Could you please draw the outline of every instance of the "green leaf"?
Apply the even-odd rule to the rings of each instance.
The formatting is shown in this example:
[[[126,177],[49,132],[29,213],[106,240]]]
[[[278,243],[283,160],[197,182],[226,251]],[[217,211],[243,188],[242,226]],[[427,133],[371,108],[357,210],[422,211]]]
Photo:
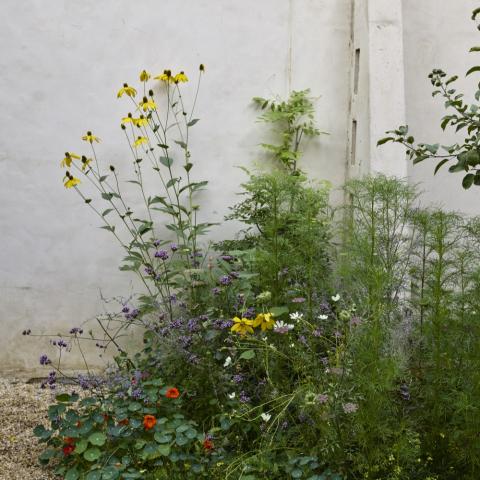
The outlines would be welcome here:
[[[187,126],[190,127],[196,124],[200,119],[193,119],[187,123]]]
[[[106,179],[108,176],[109,175],[104,175],[100,177],[99,178],[99,182],[101,183],[106,180]]]
[[[89,472],[85,478],[85,480],[100,480],[102,475],[101,471],[97,470],[96,470]]]
[[[68,470],[65,475],[64,480],[77,480],[79,477],[79,473],[77,469],[76,468],[72,468]]]
[[[173,163],[173,159],[169,157],[161,156],[160,159],[159,158],[161,164],[169,168]]]
[[[115,209],[107,209],[101,214],[103,217],[107,215]]]
[[[386,137],[382,139],[381,139],[377,142],[377,146],[380,146],[390,141],[393,141],[394,139],[394,137]]]
[[[440,161],[435,168],[434,172],[434,176],[444,164],[450,160],[447,158]]]
[[[100,446],[104,445],[107,439],[106,435],[104,433],[100,432],[94,432],[88,437],[88,441],[93,445]]]
[[[113,233],[115,230],[115,226],[111,226],[110,225],[106,226],[102,226],[98,228],[104,229]]]
[[[167,443],[171,442],[172,438],[172,435],[161,432],[157,432],[154,434],[154,438],[156,442],[161,443]]]
[[[440,145],[438,143],[436,144],[431,144],[433,145],[426,144],[424,145],[427,150],[434,155],[436,154],[438,150]]]
[[[74,452],[76,453],[74,454],[81,454],[87,449],[88,445],[88,441],[84,439],[82,439],[76,443]]]
[[[61,393],[63,394],[60,394],[55,397],[57,402],[64,403],[70,403],[71,401],[71,397],[70,395],[66,393]]]
[[[169,188],[176,184],[179,180],[179,179],[175,177],[173,178],[172,178],[167,182],[166,187]]]
[[[464,189],[469,189],[472,185],[474,181],[475,175],[471,173],[465,175],[462,181],[462,185]]]
[[[96,447],[86,450],[83,454],[84,459],[90,462],[93,462],[97,460],[101,457],[101,450]]]
[[[142,407],[142,405],[138,402],[133,402],[129,404],[128,409],[128,410],[133,412],[136,411],[140,410]]]
[[[270,309],[270,313],[275,317],[279,317],[284,314],[289,312],[289,311],[288,307],[284,306],[280,306],[278,307],[274,307]]]
[[[480,71],[480,66],[475,66],[471,68],[467,71],[466,76],[467,76],[473,73],[478,72]]]
[[[179,141],[175,140],[175,143],[178,144],[181,148],[186,149],[187,149],[187,144],[185,142],[181,141]]]
[[[158,452],[159,452],[161,456],[169,456],[171,449],[170,445],[159,445],[158,448]]]
[[[430,157],[427,155],[418,155],[414,158],[413,163],[414,164],[415,164],[419,163],[424,160]]]
[[[242,359],[249,360],[254,358],[255,356],[255,351],[253,350],[246,350],[241,354],[239,358]]]

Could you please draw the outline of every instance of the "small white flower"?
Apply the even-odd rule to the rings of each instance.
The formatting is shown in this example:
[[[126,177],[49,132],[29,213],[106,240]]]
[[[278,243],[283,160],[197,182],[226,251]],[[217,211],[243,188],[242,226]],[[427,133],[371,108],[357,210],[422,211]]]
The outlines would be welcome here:
[[[286,324],[285,322],[281,321],[277,321],[275,324],[274,328],[274,332],[279,333],[285,334],[294,329],[294,325],[290,324]]]
[[[331,300],[334,302],[338,302],[340,299],[340,294],[337,293],[337,294],[331,297]]]
[[[231,400],[233,400],[235,398],[236,394],[237,393],[233,392],[229,394],[227,394],[227,397]]]
[[[261,417],[264,422],[268,422],[271,418],[271,414],[265,413],[263,413],[262,412]]]
[[[225,360],[225,361],[223,366],[226,367],[230,366],[232,362],[232,359],[229,355]]]
[[[291,349],[292,348],[296,345],[293,343],[291,344],[290,345]]]
[[[298,322],[300,320],[303,318],[303,313],[296,312],[289,314],[290,319]]]
[[[328,315],[322,314],[317,317],[321,320],[326,320],[328,319]]]

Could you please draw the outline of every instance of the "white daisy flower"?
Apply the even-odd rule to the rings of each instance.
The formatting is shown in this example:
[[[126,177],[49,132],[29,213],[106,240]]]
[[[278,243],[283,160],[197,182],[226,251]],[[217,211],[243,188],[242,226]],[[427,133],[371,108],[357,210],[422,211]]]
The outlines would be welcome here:
[[[281,321],[277,321],[275,324],[274,328],[274,332],[284,334],[294,329],[294,325],[290,324],[286,324],[285,322]]]
[[[340,299],[340,294],[337,293],[337,294],[331,297],[331,300],[334,302],[338,302]]]
[[[300,320],[303,318],[303,313],[296,312],[289,314],[290,319],[298,322]]]
[[[326,320],[328,319],[328,315],[322,314],[317,317],[321,320]]]
[[[235,398],[236,394],[237,393],[233,392],[229,394],[227,394],[227,397],[231,400],[233,400]]]
[[[224,365],[222,366],[226,367],[230,366],[232,363],[232,359],[229,355],[225,360]]]
[[[261,417],[264,422],[268,422],[271,418],[271,414],[265,413],[263,413],[262,412]]]

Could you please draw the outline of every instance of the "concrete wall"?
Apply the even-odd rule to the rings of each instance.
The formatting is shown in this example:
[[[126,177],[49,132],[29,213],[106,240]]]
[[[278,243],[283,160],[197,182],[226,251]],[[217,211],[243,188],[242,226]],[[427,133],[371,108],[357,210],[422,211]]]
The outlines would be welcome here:
[[[220,221],[234,199],[243,176],[235,166],[250,164],[258,155],[258,144],[264,136],[249,100],[254,96],[287,95],[291,89],[311,88],[317,102],[319,128],[331,134],[310,146],[304,165],[315,177],[329,180],[338,187],[345,179],[350,82],[351,0],[245,0],[241,2],[213,0],[101,0],[25,0],[2,0],[0,7],[2,17],[0,69],[0,205],[0,300],[0,372],[36,374],[39,354],[48,350],[48,340],[21,336],[22,329],[30,328],[37,334],[56,334],[93,318],[105,308],[98,295],[127,297],[135,287],[129,274],[117,271],[122,253],[108,232],[98,229],[99,222],[72,191],[64,190],[59,164],[65,150],[81,152],[86,148],[79,138],[89,128],[104,140],[97,150],[101,161],[121,168],[130,161],[118,120],[128,111],[124,102],[116,100],[116,92],[124,81],[134,83],[141,68],[160,73],[164,68],[183,69],[193,77],[200,63],[207,65],[198,107],[199,124],[193,129],[192,152],[197,176],[210,179],[210,189],[203,198],[204,212],[211,220]],[[232,233],[228,225],[216,233],[217,238]],[[79,355],[74,355],[68,365],[81,367]]]
[[[464,138],[462,131],[458,136],[448,131],[443,133],[440,127],[441,117],[447,113],[443,106],[444,100],[439,97],[431,98],[432,87],[427,75],[435,68],[440,68],[451,75],[458,74],[460,79],[455,83],[459,91],[463,91],[467,102],[472,101],[479,79],[478,75],[465,78],[466,71],[472,66],[480,63],[478,54],[468,53],[470,47],[479,44],[479,33],[474,22],[470,20],[471,12],[479,5],[477,0],[449,0],[445,1],[431,0],[403,0],[403,7],[406,110],[407,122],[417,141],[450,145]],[[433,179],[433,171],[437,162],[425,161],[414,166],[410,163],[407,172],[412,183],[420,183],[420,187],[424,192],[422,199],[425,204],[437,205],[471,214],[479,214],[478,189],[464,190],[461,185],[462,173],[452,174],[448,172],[448,165],[443,167]]]

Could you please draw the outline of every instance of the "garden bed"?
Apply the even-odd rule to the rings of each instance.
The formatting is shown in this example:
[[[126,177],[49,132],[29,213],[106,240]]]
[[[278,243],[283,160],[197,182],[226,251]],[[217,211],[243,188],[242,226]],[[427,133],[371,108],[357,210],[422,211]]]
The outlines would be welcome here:
[[[33,428],[38,424],[44,422],[48,406],[51,401],[51,392],[46,390],[40,390],[38,383],[28,384],[20,380],[9,378],[0,378],[0,480],[47,480],[56,478],[51,473],[40,466],[38,460],[38,456],[41,452],[42,448],[33,434]]]

